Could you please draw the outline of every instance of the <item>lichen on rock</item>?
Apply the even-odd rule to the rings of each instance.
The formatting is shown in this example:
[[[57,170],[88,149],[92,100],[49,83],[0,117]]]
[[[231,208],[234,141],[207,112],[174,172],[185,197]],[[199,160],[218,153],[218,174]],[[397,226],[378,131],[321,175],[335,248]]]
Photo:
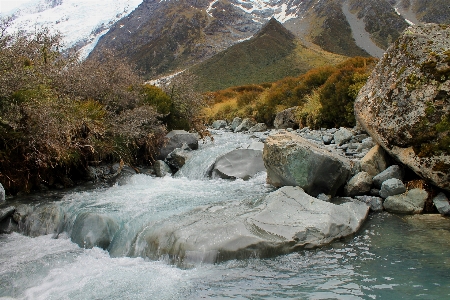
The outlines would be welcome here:
[[[361,90],[355,102],[355,114],[358,121],[371,136],[390,154],[424,178],[429,180],[439,187],[450,190],[450,39],[450,26],[434,24],[421,24],[407,28],[403,34],[387,51],[374,70],[367,83]]]

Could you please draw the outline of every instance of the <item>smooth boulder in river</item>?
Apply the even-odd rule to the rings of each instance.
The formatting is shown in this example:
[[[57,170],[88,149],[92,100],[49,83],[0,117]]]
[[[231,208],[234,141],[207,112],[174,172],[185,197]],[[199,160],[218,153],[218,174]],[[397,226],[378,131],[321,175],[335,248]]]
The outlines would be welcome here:
[[[141,252],[133,254],[158,259],[163,255],[168,255],[174,263],[185,264],[202,262],[213,263],[231,259],[240,259],[252,257],[270,257],[291,252],[303,248],[313,248],[327,244],[334,240],[353,234],[358,230],[367,216],[369,208],[366,204],[358,201],[337,205],[317,199],[307,194],[299,187],[284,187],[267,195],[263,201],[255,206],[252,201],[226,203],[198,208],[188,213],[174,217],[148,227],[140,236],[136,243]]]
[[[264,163],[262,159],[262,150],[244,149],[237,149],[232,151],[225,154],[217,159],[212,169],[211,174],[212,177],[217,177],[225,179],[234,179],[239,178],[244,180],[248,180],[256,174],[265,170]]]
[[[346,158],[332,153],[305,139],[295,134],[287,132],[282,132],[268,137],[265,144],[263,154],[263,158],[267,171],[267,182],[277,187],[284,186],[299,186],[312,196],[316,196],[322,193],[334,196],[338,189],[346,183],[351,171],[350,161]]]

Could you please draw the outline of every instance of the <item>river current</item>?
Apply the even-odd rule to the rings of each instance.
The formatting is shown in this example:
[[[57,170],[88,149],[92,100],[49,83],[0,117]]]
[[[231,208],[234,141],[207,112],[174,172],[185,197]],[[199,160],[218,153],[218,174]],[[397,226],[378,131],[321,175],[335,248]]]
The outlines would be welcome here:
[[[254,258],[228,261],[215,264],[195,264],[188,267],[181,267],[171,264],[167,257],[162,256],[153,261],[145,255],[145,244],[139,235],[153,225],[201,206],[239,201],[256,202],[274,189],[265,183],[266,173],[261,173],[249,181],[210,179],[204,175],[215,158],[231,150],[252,143],[249,135],[216,132],[215,141],[202,144],[181,171],[173,177],[157,178],[141,174],[132,176],[124,185],[96,188],[76,189],[59,193],[47,193],[21,199],[15,199],[33,206],[51,205],[63,211],[67,219],[59,235],[52,234],[32,237],[17,233],[0,235],[0,299],[258,299],[272,299],[279,298],[304,299],[450,299],[450,219],[434,215],[402,216],[385,213],[371,214],[359,232],[355,235],[318,249],[301,251],[267,259]],[[72,242],[71,235],[77,230],[75,219],[84,213],[93,213],[108,217],[116,222],[119,227],[106,251],[99,248],[85,249]]]

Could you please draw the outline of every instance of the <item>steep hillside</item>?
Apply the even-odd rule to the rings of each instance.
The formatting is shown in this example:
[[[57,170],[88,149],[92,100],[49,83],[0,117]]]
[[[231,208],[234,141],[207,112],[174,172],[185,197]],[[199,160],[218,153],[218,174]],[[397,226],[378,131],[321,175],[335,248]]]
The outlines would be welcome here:
[[[198,89],[202,91],[210,91],[222,89],[232,86],[259,83],[273,81],[289,76],[297,76],[314,67],[330,64],[335,64],[343,60],[344,57],[322,51],[314,51],[303,46],[298,39],[281,24],[276,20],[272,18],[255,36],[248,40],[233,46],[202,63],[190,69],[199,79]]]

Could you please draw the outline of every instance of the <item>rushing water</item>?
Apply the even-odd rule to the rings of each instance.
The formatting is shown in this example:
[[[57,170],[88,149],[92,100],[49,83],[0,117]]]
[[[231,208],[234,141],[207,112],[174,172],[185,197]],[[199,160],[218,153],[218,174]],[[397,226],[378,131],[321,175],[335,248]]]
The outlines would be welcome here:
[[[180,268],[169,264],[165,256],[156,261],[146,258],[139,239],[140,233],[154,224],[204,205],[234,201],[256,201],[274,189],[265,184],[265,173],[247,181],[212,180],[205,177],[205,173],[216,157],[235,148],[250,143],[247,135],[215,135],[215,142],[202,145],[182,171],[174,177],[157,178],[136,174],[124,185],[92,190],[67,192],[60,198],[40,196],[35,205],[51,205],[63,211],[68,218],[57,239],[54,234],[32,237],[19,234],[0,235],[0,297],[22,299],[195,299],[210,298],[263,299],[284,298],[309,299],[450,299],[450,220],[437,216],[398,216],[385,213],[371,215],[358,234],[320,249],[302,251],[269,259],[234,260],[216,264],[198,264],[191,268]],[[106,251],[96,247],[90,249],[81,248],[69,238],[77,230],[76,218],[84,213],[96,213],[115,221],[118,229]]]

